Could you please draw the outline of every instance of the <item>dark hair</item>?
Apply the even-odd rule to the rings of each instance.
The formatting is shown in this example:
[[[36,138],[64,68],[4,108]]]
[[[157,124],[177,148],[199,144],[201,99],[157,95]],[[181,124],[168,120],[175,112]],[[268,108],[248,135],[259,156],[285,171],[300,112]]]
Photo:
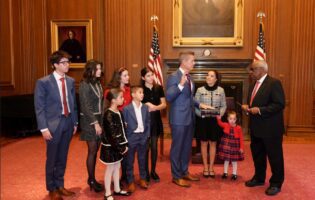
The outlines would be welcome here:
[[[215,84],[214,83],[214,87],[216,87],[220,85],[221,81],[221,76],[217,70],[209,70],[208,73],[212,71],[213,73],[214,71],[217,80]]]
[[[55,64],[59,63],[62,58],[66,58],[70,59],[71,57],[67,52],[60,50],[53,52],[50,57],[49,60],[51,64],[53,69],[55,69],[54,63]]]
[[[196,54],[192,51],[183,51],[185,52],[180,52],[179,55],[179,62],[182,63],[186,58],[187,60],[187,56],[190,55],[194,56]]]
[[[89,59],[85,65],[85,68],[83,74],[83,80],[88,83],[94,83],[100,80],[100,78],[99,77],[95,77],[95,74],[97,69],[97,65],[101,65],[101,70],[103,65],[101,61],[99,61],[91,59],[90,61]],[[103,72],[102,71],[101,77],[103,76]]]
[[[146,67],[145,67],[141,69],[141,84],[143,87],[145,84],[145,82],[142,78],[144,78],[147,73],[152,72],[153,74],[153,72],[150,68]]]
[[[111,80],[108,85],[107,88],[116,88],[118,87],[119,89],[121,82],[121,75],[124,71],[128,71],[128,69],[124,67],[120,67],[119,69],[115,70],[111,79]]]
[[[119,94],[119,93],[124,92],[119,88],[113,88],[109,90],[106,96],[106,99],[109,103],[110,106],[112,100],[117,98]]]
[[[134,93],[140,89],[143,89],[141,85],[136,85],[132,86],[130,90],[131,94]]]

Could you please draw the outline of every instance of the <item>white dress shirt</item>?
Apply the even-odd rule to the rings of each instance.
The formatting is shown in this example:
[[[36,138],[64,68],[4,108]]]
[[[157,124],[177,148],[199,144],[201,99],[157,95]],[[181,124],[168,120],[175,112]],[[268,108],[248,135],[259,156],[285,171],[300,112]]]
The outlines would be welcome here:
[[[133,132],[137,133],[144,132],[144,128],[142,114],[141,110],[142,106],[143,106],[141,102],[140,101],[140,105],[139,108],[133,100],[132,103],[132,104],[135,110],[135,113],[138,125],[137,129]]]
[[[55,70],[53,73],[53,74],[55,78],[58,85],[59,93],[61,101],[62,109],[62,114],[64,114],[63,98],[62,93],[62,81],[59,79],[64,78],[66,77],[64,76],[59,75]],[[67,88],[66,79],[64,79],[66,91],[66,99],[68,107],[69,114],[71,111],[69,106],[68,97],[68,93]]]

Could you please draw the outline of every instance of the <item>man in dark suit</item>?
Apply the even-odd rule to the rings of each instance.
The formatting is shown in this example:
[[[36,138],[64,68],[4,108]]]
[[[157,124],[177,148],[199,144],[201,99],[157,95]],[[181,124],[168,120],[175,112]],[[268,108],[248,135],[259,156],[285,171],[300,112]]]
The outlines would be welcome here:
[[[148,184],[146,181],[147,174],[146,167],[146,152],[148,140],[150,136],[150,114],[147,105],[141,103],[144,97],[143,90],[142,86],[134,86],[131,88],[132,102],[123,109],[123,116],[127,126],[126,134],[128,141],[128,148],[126,166],[128,189],[131,193],[135,191],[134,176],[134,160],[135,154],[137,151],[138,159],[139,171],[140,179],[139,184],[141,188],[148,189]]]
[[[248,104],[242,106],[242,109],[249,114],[249,124],[251,139],[251,150],[255,168],[255,173],[251,180],[248,181],[244,184],[248,187],[263,185],[266,177],[267,157],[271,166],[272,175],[269,181],[270,185],[265,192],[268,195],[275,195],[280,192],[284,179],[284,164],[282,144],[283,139],[284,127],[283,112],[285,105],[285,97],[281,82],[267,74],[268,70],[268,64],[264,61],[256,61],[252,63],[250,70],[250,76],[256,82],[250,86],[249,91]]]
[[[182,187],[190,187],[190,183],[185,180],[194,181],[199,181],[199,178],[194,176],[189,173],[188,168],[191,152],[195,116],[194,112],[195,106],[207,109],[207,106],[198,102],[194,101],[193,93],[195,86],[189,72],[193,69],[195,62],[194,52],[182,52],[179,56],[180,65],[179,69],[168,77],[166,91],[166,99],[170,104],[169,117],[172,135],[172,141],[170,154],[173,183]]]
[[[46,141],[47,148],[46,155],[46,187],[49,193],[51,199],[62,199],[62,196],[69,196],[74,195],[74,193],[64,188],[64,177],[66,165],[69,146],[72,136],[72,135],[76,133],[78,122],[75,92],[74,79],[71,78],[65,75],[69,69],[69,61],[70,55],[62,51],[55,51],[50,57],[50,62],[54,70],[53,73],[38,80],[36,86],[34,94],[35,106],[38,128],[42,133],[43,137]]]

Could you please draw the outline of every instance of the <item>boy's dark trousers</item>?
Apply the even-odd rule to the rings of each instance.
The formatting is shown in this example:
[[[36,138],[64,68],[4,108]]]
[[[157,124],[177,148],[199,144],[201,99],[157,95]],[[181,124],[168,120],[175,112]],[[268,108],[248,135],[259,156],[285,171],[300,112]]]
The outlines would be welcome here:
[[[129,141],[128,146],[128,150],[126,162],[126,166],[127,182],[129,184],[133,182],[134,182],[134,166],[135,154],[137,151],[138,159],[137,157],[139,170],[140,177],[141,179],[146,180],[147,173],[146,170],[146,158],[147,144],[148,140],[143,140],[144,135],[142,134],[144,133],[133,133],[133,139],[131,143]]]

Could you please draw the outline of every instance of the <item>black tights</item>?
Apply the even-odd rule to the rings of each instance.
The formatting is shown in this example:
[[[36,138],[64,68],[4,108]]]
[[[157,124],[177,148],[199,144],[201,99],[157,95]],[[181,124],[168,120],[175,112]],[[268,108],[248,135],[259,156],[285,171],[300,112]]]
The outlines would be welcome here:
[[[100,141],[87,141],[88,149],[88,153],[86,162],[88,174],[88,181],[95,181],[95,169],[97,153],[100,145]]]

